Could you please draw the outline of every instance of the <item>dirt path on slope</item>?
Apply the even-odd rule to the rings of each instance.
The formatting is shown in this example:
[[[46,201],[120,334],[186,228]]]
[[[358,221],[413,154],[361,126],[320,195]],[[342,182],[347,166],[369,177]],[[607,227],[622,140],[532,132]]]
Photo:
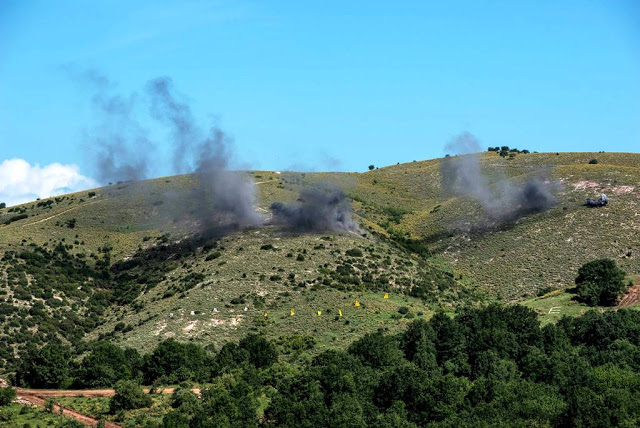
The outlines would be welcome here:
[[[640,278],[634,286],[630,287],[625,294],[618,305],[618,307],[629,307],[639,302],[640,302]]]
[[[28,389],[16,388],[18,395],[25,395],[40,397],[85,397],[89,398],[104,397],[111,397],[115,395],[115,389],[94,389],[72,390],[59,390],[51,389],[47,390],[39,389]],[[173,394],[176,388],[170,387],[166,388],[158,388],[154,390],[154,393],[159,394]],[[192,388],[191,391],[200,396],[201,391],[200,388]],[[143,390],[147,395],[152,390],[148,388],[144,388]]]
[[[61,215],[77,209],[83,207],[84,207],[108,200],[109,199],[100,199],[95,201],[87,203],[82,204],[68,209],[48,217],[31,223],[23,224],[20,227],[24,228],[25,227],[45,222]]]
[[[86,426],[91,427],[97,427],[99,421],[96,419],[87,415],[82,414],[74,410],[67,408],[56,403],[53,404],[53,413],[59,414],[62,409],[62,416],[72,418]],[[38,396],[22,393],[26,390],[18,390],[18,398],[26,401],[40,408],[46,409],[46,400],[43,398]],[[121,426],[113,422],[108,421],[104,421],[105,428],[121,428]]]
[[[85,397],[89,398],[104,397],[111,397],[115,395],[115,389],[98,389],[76,390],[45,390],[16,388],[17,395],[18,399],[24,400],[32,404],[44,409],[46,408],[46,402],[48,398],[63,397]],[[75,419],[84,425],[90,427],[96,427],[99,421],[91,416],[85,415],[74,410],[63,406],[54,402],[54,413],[59,414],[62,408],[62,415],[68,417]],[[154,389],[154,393],[161,394],[173,394],[175,388]],[[122,428],[118,424],[105,420],[105,428]],[[201,392],[201,388],[192,388],[191,390],[199,396]],[[151,389],[147,388],[142,390],[147,394],[151,392]]]

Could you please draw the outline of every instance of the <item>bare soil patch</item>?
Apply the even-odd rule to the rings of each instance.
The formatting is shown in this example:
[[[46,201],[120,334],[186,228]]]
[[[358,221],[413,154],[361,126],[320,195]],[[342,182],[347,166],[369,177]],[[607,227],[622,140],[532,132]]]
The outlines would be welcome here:
[[[640,302],[640,280],[638,280],[635,285],[629,288],[626,293],[621,300],[618,307],[629,307],[634,305]]]

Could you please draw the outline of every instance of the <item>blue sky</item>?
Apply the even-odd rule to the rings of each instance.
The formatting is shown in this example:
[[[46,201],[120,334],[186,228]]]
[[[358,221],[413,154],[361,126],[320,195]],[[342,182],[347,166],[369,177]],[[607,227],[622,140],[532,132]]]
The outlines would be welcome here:
[[[19,157],[32,165],[75,164],[83,175],[91,177],[93,172],[82,147],[83,132],[95,125],[87,90],[72,82],[64,68],[97,69],[116,82],[122,92],[140,91],[148,79],[169,75],[204,124],[212,117],[234,138],[237,164],[249,168],[363,171],[370,163],[378,166],[442,156],[445,143],[463,130],[473,133],[485,146],[508,145],[540,151],[638,151],[640,138],[640,1],[600,1],[335,1],[204,2],[122,1],[35,1],[1,0],[0,9],[0,161]],[[162,155],[152,175],[171,174],[170,162]],[[157,133],[159,152],[165,153],[163,134]]]

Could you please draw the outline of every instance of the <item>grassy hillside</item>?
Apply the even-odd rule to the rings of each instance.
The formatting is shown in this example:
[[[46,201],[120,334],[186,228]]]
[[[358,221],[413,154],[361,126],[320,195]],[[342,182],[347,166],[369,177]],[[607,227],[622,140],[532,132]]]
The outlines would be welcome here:
[[[640,154],[596,153],[521,154],[510,160],[488,152],[482,155],[481,168],[494,182],[505,176],[519,181],[545,168],[562,186],[558,204],[550,210],[491,228],[472,228],[482,211],[474,201],[442,195],[438,159],[391,166],[364,173],[282,173],[259,171],[250,172],[258,186],[258,209],[267,215],[271,202],[296,200],[300,187],[324,182],[339,185],[352,199],[356,220],[362,225],[363,233],[300,234],[287,232],[273,226],[230,233],[221,238],[198,239],[193,222],[184,214],[195,208],[188,190],[197,184],[193,176],[176,176],[110,186],[0,210],[0,319],[4,328],[0,340],[0,357],[8,360],[27,343],[41,343],[55,336],[80,346],[87,339],[108,338],[144,351],[165,338],[174,337],[218,346],[252,331],[262,331],[274,338],[314,337],[320,348],[340,347],[365,332],[381,328],[397,331],[412,317],[427,317],[439,306],[451,311],[457,306],[494,298],[512,301],[533,297],[539,292],[570,287],[579,265],[597,257],[611,257],[630,274],[640,273]],[[607,192],[611,204],[597,210],[583,206],[584,198]]]
[[[639,249],[640,235],[640,154],[600,153],[521,154],[510,160],[486,152],[481,159],[482,170],[491,178],[508,177],[518,180],[544,169],[550,170],[552,178],[563,183],[557,206],[546,212],[529,216],[495,229],[463,233],[458,225],[474,222],[474,214],[481,212],[476,203],[462,198],[443,198],[441,190],[437,160],[395,166],[374,171],[361,180],[356,193],[372,211],[383,211],[385,206],[406,211],[395,228],[412,236],[428,240],[436,251],[456,269],[472,278],[478,286],[492,294],[511,300],[534,296],[539,290],[547,288],[564,288],[571,285],[577,269],[584,262],[600,257],[610,257],[629,273],[638,273],[640,269]],[[592,210],[583,205],[586,198],[596,196],[603,192],[610,197],[610,205]],[[594,158],[599,161],[594,166],[588,163]]]

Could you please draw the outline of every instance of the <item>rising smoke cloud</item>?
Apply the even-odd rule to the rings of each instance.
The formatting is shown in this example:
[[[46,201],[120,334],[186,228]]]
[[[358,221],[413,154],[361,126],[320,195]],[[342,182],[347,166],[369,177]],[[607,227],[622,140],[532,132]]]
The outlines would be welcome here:
[[[91,102],[94,111],[99,118],[99,123],[93,128],[84,131],[84,149],[90,156],[94,167],[97,180],[101,183],[139,180],[147,177],[150,171],[152,160],[150,155],[155,147],[148,137],[148,132],[141,125],[136,118],[136,109],[140,98],[135,92],[125,95],[114,93],[115,84],[105,76],[94,70],[79,71],[67,66],[66,71],[71,78],[84,86],[88,86],[92,93]]]
[[[359,229],[356,222],[352,219],[350,201],[341,190],[329,187],[323,188],[303,188],[297,201],[289,204],[278,202],[273,203],[270,207],[273,214],[272,222],[287,229],[299,232],[349,231],[359,233]]]
[[[199,202],[197,207],[193,212],[205,227],[211,228],[222,222],[229,223],[240,228],[258,226],[263,223],[262,217],[255,211],[256,191],[254,182],[244,173],[228,170],[231,157],[229,139],[220,128],[214,125],[206,136],[198,126],[190,109],[186,103],[179,101],[173,91],[171,78],[158,78],[147,83],[147,92],[151,99],[150,110],[152,117],[166,125],[171,129],[173,141],[173,160],[175,173],[182,173],[195,168],[195,175],[199,182],[199,187],[193,190],[192,195]]]
[[[85,142],[95,154],[94,161],[98,178],[102,183],[118,181],[134,181],[147,178],[154,163],[150,154],[155,146],[138,120],[140,103],[147,103],[149,116],[169,130],[171,142],[171,160],[174,174],[192,173],[199,184],[186,193],[166,192],[161,195],[156,192],[153,197],[155,205],[162,198],[162,209],[158,215],[176,221],[180,218],[198,226],[200,234],[207,235],[225,233],[230,230],[264,225],[264,218],[256,212],[256,184],[245,172],[229,170],[232,159],[232,140],[215,124],[206,132],[199,126],[188,103],[176,94],[171,78],[163,77],[150,80],[140,94],[119,95],[113,93],[114,84],[103,75],[93,70],[82,72],[68,70],[73,79],[90,84],[93,91],[92,104],[101,119],[99,125],[86,134]],[[351,218],[350,202],[340,190],[333,188],[303,188],[297,202],[291,204],[275,203],[271,206],[273,223],[288,229],[303,232],[338,231],[358,231],[357,225]],[[135,198],[143,197],[149,186],[136,183],[127,190]]]
[[[445,144],[445,151],[461,155],[454,157],[448,156],[441,160],[439,167],[443,196],[462,196],[470,198],[479,203],[492,222],[512,221],[530,214],[544,211],[552,207],[557,203],[555,194],[560,187],[557,183],[544,176],[544,171],[537,171],[537,176],[521,183],[506,177],[493,178],[494,183],[490,184],[490,178],[480,170],[480,153],[481,147],[476,137],[466,131]]]

